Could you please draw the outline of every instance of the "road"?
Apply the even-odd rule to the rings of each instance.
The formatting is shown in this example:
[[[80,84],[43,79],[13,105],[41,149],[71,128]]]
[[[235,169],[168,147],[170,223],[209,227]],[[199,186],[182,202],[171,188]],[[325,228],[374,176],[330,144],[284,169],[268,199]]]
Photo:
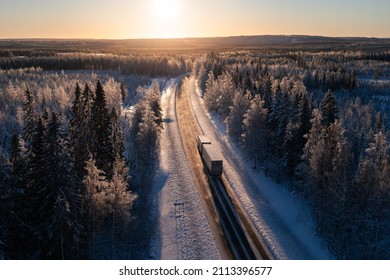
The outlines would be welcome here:
[[[285,192],[282,187],[265,178],[261,178],[248,169],[238,150],[228,141],[223,127],[208,114],[197,91],[194,78],[190,78],[183,94],[175,91],[183,76],[170,81],[161,97],[164,116],[164,129],[161,139],[161,159],[160,170],[153,188],[156,211],[158,216],[156,224],[157,230],[154,239],[154,258],[161,259],[229,259],[233,258],[221,228],[209,188],[205,188],[207,181],[195,143],[196,136],[203,131],[216,145],[224,160],[224,173],[222,177],[223,184],[228,187],[228,193],[244,227],[248,229],[246,234],[253,247],[263,246],[270,257],[276,259],[327,259],[329,255],[319,239],[315,235],[305,204]]]
[[[260,237],[253,228],[254,228],[250,221],[241,209],[239,209],[239,203],[235,202],[236,198],[228,194],[225,190],[231,188],[229,181],[223,175],[222,178],[212,178],[206,175],[201,158],[196,147],[196,140],[198,135],[203,133],[201,126],[197,118],[190,101],[189,90],[189,80],[185,78],[182,90],[177,91],[176,111],[178,118],[178,122],[182,140],[185,150],[187,159],[194,177],[198,191],[203,199],[204,205],[213,229],[214,234],[217,234],[219,248],[230,249],[229,258],[242,259],[270,259],[269,255],[261,241]]]
[[[176,90],[183,77],[169,80],[163,88],[162,99],[162,103],[164,127],[161,137],[160,158],[160,167],[153,188],[152,196],[154,197],[153,207],[157,216],[156,220],[153,249],[153,258],[158,259],[216,259],[227,258],[219,242],[215,237],[213,226],[209,221],[208,213],[204,209],[204,205],[196,187],[198,180],[195,180],[188,164],[178,125],[176,110]]]

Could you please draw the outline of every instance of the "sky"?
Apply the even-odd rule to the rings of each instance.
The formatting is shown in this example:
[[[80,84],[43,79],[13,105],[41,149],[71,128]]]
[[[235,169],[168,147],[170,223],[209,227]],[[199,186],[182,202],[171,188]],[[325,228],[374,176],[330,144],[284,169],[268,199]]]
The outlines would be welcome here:
[[[84,38],[107,39],[158,38],[213,37],[245,35],[263,35],[267,34],[282,35],[298,34],[303,35],[378,37],[390,38],[390,0],[384,0],[60,0],[0,0],[0,38]]]

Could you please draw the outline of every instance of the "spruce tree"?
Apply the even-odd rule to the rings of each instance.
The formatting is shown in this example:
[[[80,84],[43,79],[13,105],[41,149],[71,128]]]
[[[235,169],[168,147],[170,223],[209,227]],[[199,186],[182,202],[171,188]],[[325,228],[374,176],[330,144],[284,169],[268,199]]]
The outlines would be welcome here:
[[[251,102],[250,108],[244,116],[243,125],[243,132],[241,136],[241,140],[243,148],[249,158],[252,160],[256,169],[258,164],[263,162],[266,156],[266,146],[268,136],[267,123],[267,110],[264,106],[264,101],[261,100],[259,95],[256,95]]]
[[[237,141],[240,139],[243,129],[243,122],[244,116],[250,107],[250,93],[248,90],[244,95],[241,91],[236,91],[233,102],[233,104],[230,108],[230,112],[228,116],[225,121],[227,129],[227,132],[233,141]]]
[[[41,211],[45,200],[45,165],[44,158],[45,144],[44,139],[45,133],[45,129],[42,118],[38,117],[31,139],[31,144],[27,150],[26,165],[26,190],[23,209],[26,209],[26,215],[23,219],[29,228],[29,232],[26,234],[30,235],[30,239],[25,241],[26,243],[28,258],[40,258],[42,253],[41,249],[42,235],[39,229],[39,224],[45,217],[49,213]]]
[[[137,146],[138,150],[138,163],[142,168],[141,172],[150,172],[153,170],[155,161],[157,155],[156,150],[158,144],[159,132],[159,128],[156,123],[154,117],[153,112],[150,107],[146,105],[143,109],[142,117],[142,121],[139,126],[139,131],[136,137]]]
[[[280,159],[283,157],[283,145],[285,138],[287,123],[288,125],[290,114],[290,98],[287,92],[283,92],[280,90],[278,90],[273,100],[271,113],[268,116],[268,122],[271,133],[272,140],[271,143],[271,147],[273,151],[275,156]]]
[[[113,153],[116,158],[123,158],[123,154],[125,149],[124,146],[122,130],[120,124],[118,116],[116,112],[115,108],[112,108],[111,113],[111,131],[112,135],[111,136],[111,140],[113,147]]]
[[[26,190],[27,192],[25,181],[26,165],[24,164],[25,160],[22,150],[22,146],[20,136],[16,131],[13,131],[9,145],[9,152],[10,174],[9,182],[10,192],[10,199],[12,202],[10,209],[8,228],[7,232],[10,237],[5,245],[8,256],[11,259],[21,259],[26,248],[23,247],[23,238],[26,237],[27,230],[26,225],[27,220],[26,218],[25,199]]]
[[[120,239],[127,234],[126,227],[130,221],[130,211],[136,196],[129,191],[128,184],[128,169],[126,166],[125,160],[117,154],[114,164],[113,169],[113,175],[112,180],[110,183],[110,195],[113,196],[112,206],[111,225],[111,259],[116,258],[115,250],[118,246],[117,244]]]
[[[321,114],[323,119],[322,124],[325,126],[329,126],[332,122],[333,124],[337,118],[338,120],[338,110],[336,101],[331,90],[328,90],[320,105]]]
[[[103,170],[98,168],[91,153],[85,167],[86,171],[86,175],[83,180],[83,184],[85,189],[84,204],[87,221],[85,228],[87,235],[89,258],[91,259],[95,259],[98,252],[97,243],[97,236],[103,223],[110,213],[112,213],[112,198],[108,195],[110,192],[110,185]]]
[[[147,91],[147,93],[146,100],[150,107],[153,112],[155,119],[155,121],[158,127],[163,128],[162,111],[160,99],[161,92],[160,94],[160,88],[158,83],[157,80],[153,80],[151,88]]]
[[[72,104],[71,111],[71,115],[69,132],[70,142],[70,147],[72,154],[74,164],[74,168],[78,177],[82,179],[85,174],[85,161],[87,160],[88,150],[88,142],[85,138],[86,130],[88,130],[88,123],[89,118],[87,117],[86,110],[83,106],[87,106],[87,102],[83,102],[83,98],[81,94],[81,90],[77,82],[75,90],[75,96]],[[86,94],[87,95],[89,90],[86,85]]]
[[[1,148],[0,149],[0,260],[4,260],[6,256],[5,251],[5,245],[7,241],[7,237],[11,239],[11,236],[5,236],[8,231],[9,223],[9,218],[12,212],[10,211],[9,207],[5,207],[10,199],[10,192],[8,184],[7,179],[9,173],[7,161]]]
[[[45,183],[41,192],[42,199],[39,209],[36,214],[40,218],[38,226],[42,239],[43,257],[53,259],[71,259],[78,254],[75,244],[77,245],[80,228],[76,214],[80,212],[79,199],[77,192],[77,184],[76,177],[70,164],[69,154],[66,148],[65,137],[60,126],[57,114],[53,112],[50,119],[45,137],[45,149],[43,158],[45,170]]]
[[[380,132],[374,135],[374,138],[366,150],[366,156],[360,161],[355,181],[356,183],[353,193],[354,200],[352,206],[355,211],[352,212],[352,226],[359,229],[354,236],[349,237],[353,240],[352,246],[356,249],[363,248],[357,251],[358,255],[356,257],[359,259],[388,259],[389,255],[388,248],[390,244],[388,240],[388,219],[390,212],[388,208],[390,201],[390,158],[389,153],[390,145],[383,132]]]
[[[99,80],[96,85],[95,96],[92,103],[91,114],[91,145],[90,149],[94,159],[96,160],[96,164],[98,168],[103,170],[110,178],[112,175],[112,166],[114,161],[113,148],[111,140],[111,133],[110,129],[111,125],[111,121],[107,106],[105,97],[105,93],[101,84]]]
[[[24,137],[27,147],[31,144],[32,139],[35,127],[36,121],[35,105],[35,101],[33,96],[28,87],[25,92],[25,98],[23,106],[23,116],[24,126],[23,130],[24,134]]]

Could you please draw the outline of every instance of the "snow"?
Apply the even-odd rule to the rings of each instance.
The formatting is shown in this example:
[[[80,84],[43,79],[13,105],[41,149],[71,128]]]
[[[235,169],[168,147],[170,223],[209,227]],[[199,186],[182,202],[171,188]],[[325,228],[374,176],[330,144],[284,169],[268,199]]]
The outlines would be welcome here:
[[[244,159],[239,148],[230,142],[226,134],[225,125],[215,116],[209,114],[206,110],[195,80],[191,77],[189,85],[190,103],[193,108],[194,115],[204,134],[207,135],[221,153],[224,161],[224,172],[241,204],[268,248],[272,252],[275,259],[334,259],[327,249],[324,241],[316,235],[314,220],[306,203],[289,192],[285,186],[277,184],[265,176],[262,172],[254,171]],[[152,258],[159,259],[221,259],[220,255],[208,222],[188,164],[181,140],[176,118],[175,105],[175,91],[181,77],[167,81],[162,91],[162,105],[164,117],[164,128],[161,139],[160,163],[151,194],[154,198],[153,205],[157,218],[157,230],[153,233]]]
[[[176,118],[175,105],[175,91],[179,82],[183,77],[178,77],[167,82],[162,92],[162,99],[161,104],[163,109],[164,123],[164,130],[162,130],[160,156],[160,166],[155,179],[152,196],[154,197],[153,206],[158,215],[157,219],[158,223],[152,246],[152,257],[156,259],[220,259],[220,255],[208,222],[188,164],[181,140]]]
[[[246,163],[239,149],[229,141],[224,124],[215,116],[208,113],[200,96],[195,79],[191,77],[189,87],[190,99],[195,116],[202,130],[214,143],[221,153],[224,159],[224,171],[236,195],[258,231],[262,236],[264,241],[276,259],[335,259],[327,249],[324,241],[316,235],[314,220],[306,203],[289,192],[285,186],[277,184],[259,172],[252,170],[250,164]]]

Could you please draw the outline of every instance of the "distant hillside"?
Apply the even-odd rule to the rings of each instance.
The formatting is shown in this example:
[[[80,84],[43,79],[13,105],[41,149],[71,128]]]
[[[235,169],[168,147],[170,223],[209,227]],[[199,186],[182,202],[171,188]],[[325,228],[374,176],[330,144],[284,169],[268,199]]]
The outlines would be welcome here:
[[[298,49],[328,50],[333,49],[368,50],[382,49],[390,47],[390,39],[347,37],[330,37],[316,36],[294,35],[263,35],[259,36],[234,36],[230,37],[198,38],[162,39],[138,39],[116,40],[73,39],[6,39],[0,40],[0,50],[29,50],[33,49],[48,50],[88,50],[95,51],[99,50],[122,51],[133,49],[143,50],[144,49],[186,49],[247,48]]]

